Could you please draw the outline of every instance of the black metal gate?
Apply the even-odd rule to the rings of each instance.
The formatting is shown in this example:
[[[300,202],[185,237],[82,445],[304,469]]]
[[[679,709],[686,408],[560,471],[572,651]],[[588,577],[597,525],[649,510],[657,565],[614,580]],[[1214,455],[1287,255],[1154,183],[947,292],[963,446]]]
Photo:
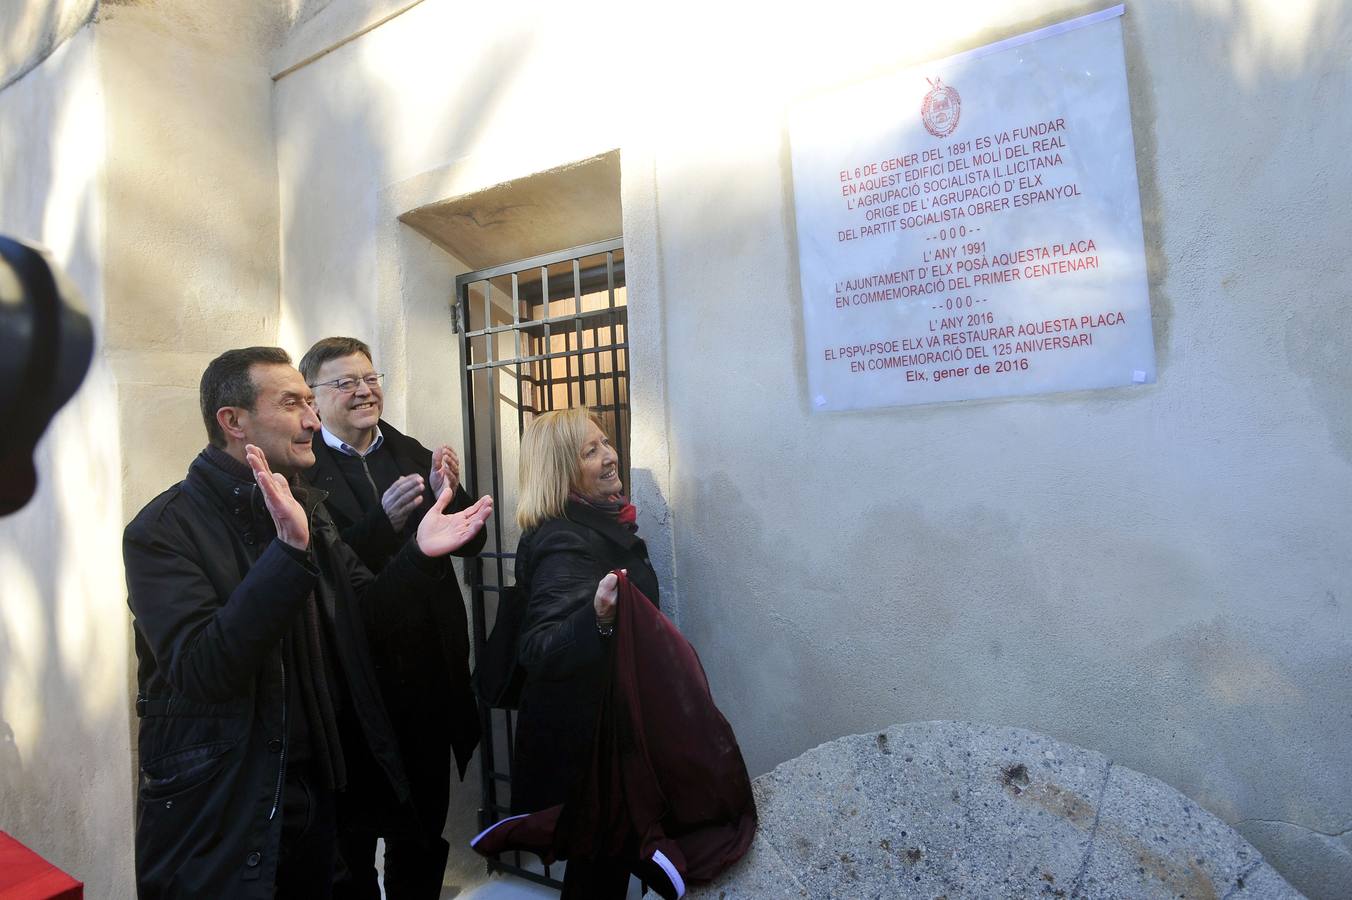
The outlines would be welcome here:
[[[484,551],[466,562],[466,577],[471,593],[472,628],[476,659],[496,618],[499,591],[514,580],[512,563],[519,534],[515,522],[517,483],[516,456],[520,436],[534,414],[586,403],[599,415],[618,455],[621,477],[629,484],[629,402],[627,321],[623,239],[614,239],[465,274],[456,279],[456,327],[460,337],[465,438],[465,483],[472,496],[491,492],[496,505]],[[482,707],[480,828],[487,827],[509,813],[514,724],[512,711]],[[491,861],[488,867],[558,887],[547,866],[542,873],[524,868],[520,854]]]

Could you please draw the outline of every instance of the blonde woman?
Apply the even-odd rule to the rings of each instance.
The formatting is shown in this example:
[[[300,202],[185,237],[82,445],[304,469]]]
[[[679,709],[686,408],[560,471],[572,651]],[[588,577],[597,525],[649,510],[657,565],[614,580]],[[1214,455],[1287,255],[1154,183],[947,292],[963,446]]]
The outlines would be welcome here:
[[[527,813],[563,803],[573,782],[589,763],[615,613],[616,584],[611,571],[624,568],[635,587],[657,604],[659,588],[643,542],[637,534],[633,508],[624,497],[617,455],[594,417],[585,407],[547,412],[533,419],[521,439],[519,523],[523,531],[517,551],[515,579],[529,597],[518,647],[519,659],[527,674],[517,721],[512,798],[513,813]],[[620,861],[573,859],[568,862],[562,897],[605,900],[624,897],[630,876]]]

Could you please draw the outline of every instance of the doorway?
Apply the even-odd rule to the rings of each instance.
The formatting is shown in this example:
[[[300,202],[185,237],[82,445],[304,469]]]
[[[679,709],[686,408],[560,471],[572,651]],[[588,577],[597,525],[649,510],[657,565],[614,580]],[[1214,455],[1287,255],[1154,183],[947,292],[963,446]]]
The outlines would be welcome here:
[[[496,619],[498,597],[504,586],[514,583],[514,562],[519,533],[514,521],[517,493],[517,456],[522,432],[536,414],[585,403],[597,414],[618,455],[621,479],[629,484],[630,431],[628,334],[623,239],[617,238],[467,273],[456,278],[455,325],[460,338],[466,486],[473,496],[491,492],[496,506],[483,552],[465,562],[465,575],[470,591],[472,637],[477,659]],[[481,705],[481,777],[480,828],[485,828],[509,814],[513,751],[514,713]],[[561,885],[546,867],[542,873],[526,868],[519,853],[489,861],[489,867],[555,886]]]

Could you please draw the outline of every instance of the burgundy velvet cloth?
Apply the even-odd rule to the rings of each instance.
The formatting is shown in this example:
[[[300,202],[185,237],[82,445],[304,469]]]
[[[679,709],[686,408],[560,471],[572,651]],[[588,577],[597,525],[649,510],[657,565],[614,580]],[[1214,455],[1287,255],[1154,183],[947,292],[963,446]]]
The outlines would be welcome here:
[[[744,855],[754,836],[757,820],[748,773],[732,729],[713,702],[704,670],[694,649],[667,618],[620,573],[616,625],[612,648],[610,680],[603,697],[591,765],[563,805],[502,820],[472,840],[472,846],[484,856],[517,849],[537,853],[547,862],[570,858],[620,858],[665,898],[681,897],[685,881],[710,881]]]

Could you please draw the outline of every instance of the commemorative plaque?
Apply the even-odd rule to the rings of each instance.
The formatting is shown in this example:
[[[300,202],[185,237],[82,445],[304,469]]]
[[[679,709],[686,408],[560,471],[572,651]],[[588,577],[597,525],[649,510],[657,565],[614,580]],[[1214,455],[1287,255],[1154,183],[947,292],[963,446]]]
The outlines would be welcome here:
[[[822,410],[865,408],[1109,387],[1154,382],[1155,362],[1119,6],[795,104],[790,129],[809,385],[813,407]]]

